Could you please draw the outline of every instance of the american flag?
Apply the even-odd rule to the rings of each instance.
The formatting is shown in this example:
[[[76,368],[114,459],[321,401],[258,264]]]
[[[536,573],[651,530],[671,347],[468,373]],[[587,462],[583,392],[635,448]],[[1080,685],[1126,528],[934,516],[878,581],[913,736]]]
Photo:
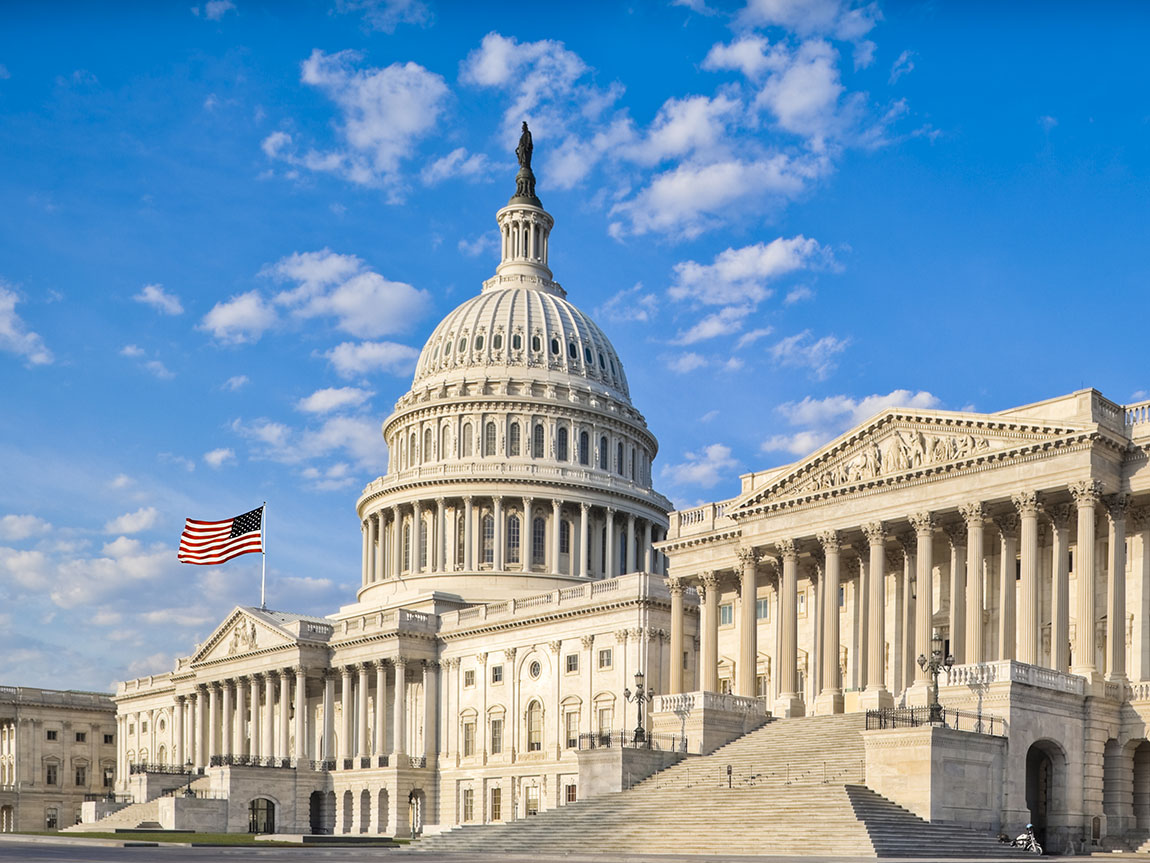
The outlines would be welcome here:
[[[231,519],[219,521],[205,521],[186,519],[185,527],[180,537],[178,560],[185,563],[203,565],[215,565],[244,554],[263,552],[262,535],[263,506]]]

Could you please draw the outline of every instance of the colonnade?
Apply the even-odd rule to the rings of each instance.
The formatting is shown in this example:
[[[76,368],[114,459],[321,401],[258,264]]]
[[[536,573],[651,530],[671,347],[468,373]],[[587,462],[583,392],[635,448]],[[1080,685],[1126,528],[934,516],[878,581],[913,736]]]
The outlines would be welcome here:
[[[362,584],[420,573],[474,572],[481,569],[549,573],[585,578],[614,576],[633,571],[662,571],[666,560],[652,546],[665,532],[665,528],[642,514],[609,507],[557,499],[502,495],[454,499],[440,498],[395,505],[370,513],[362,523]]]
[[[0,720],[0,788],[16,785],[17,726],[14,719],[10,720]]]
[[[891,705],[894,693],[907,689],[911,700],[925,696],[929,677],[916,658],[930,655],[937,628],[949,640],[948,649],[957,664],[1013,660],[1107,681],[1127,680],[1127,512],[1141,537],[1140,568],[1143,604],[1150,600],[1150,518],[1145,507],[1131,510],[1127,494],[1103,496],[1098,481],[1073,482],[1059,494],[1015,493],[1008,503],[972,501],[954,509],[911,513],[903,517],[736,548],[736,566],[671,577],[672,657],[682,657],[684,646],[683,592],[689,585],[698,591],[701,607],[698,689],[718,690],[719,602],[724,590],[737,592],[741,604],[736,619],[738,650],[733,686],[736,695],[756,696],[759,655],[756,601],[762,577],[760,562],[773,563],[778,605],[774,711],[790,716],[809,710],[797,682],[798,652],[797,588],[800,560],[809,565],[808,577],[816,587],[818,618],[814,620],[816,713],[843,710],[842,611],[857,611],[855,680],[860,708]],[[848,552],[858,568],[856,609],[839,609],[844,559]],[[671,692],[683,692],[682,662],[671,661]],[[1070,580],[1072,542],[1076,583],[1072,644]],[[888,580],[894,574],[895,608],[888,603]],[[1150,662],[1139,659],[1139,676],[1150,677]],[[1145,645],[1150,644],[1145,622],[1135,621]],[[1105,596],[1103,614],[1097,613],[1096,592]],[[936,573],[948,596],[936,596]],[[1095,630],[1105,620],[1105,638]]]

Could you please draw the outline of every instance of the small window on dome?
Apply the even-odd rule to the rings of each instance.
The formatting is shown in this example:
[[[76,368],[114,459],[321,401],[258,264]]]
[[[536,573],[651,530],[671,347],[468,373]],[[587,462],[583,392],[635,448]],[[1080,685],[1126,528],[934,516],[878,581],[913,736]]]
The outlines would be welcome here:
[[[439,350],[438,346],[433,350],[432,361],[435,362],[438,360]]]
[[[484,342],[484,338],[481,334],[475,338],[474,343],[474,349],[480,352],[483,348]]]
[[[560,344],[558,339],[553,338],[550,343],[551,353],[554,355],[558,355],[560,352]]]
[[[465,337],[460,339],[458,345],[458,349],[459,353],[464,353],[466,350],[467,341]]]
[[[444,355],[449,356],[452,348],[452,344],[449,340],[444,347]]]
[[[520,334],[517,333],[512,336],[512,349],[517,351],[522,349],[522,338]]]
[[[503,341],[502,334],[497,334],[493,336],[492,346],[494,350],[498,351],[502,349]]]
[[[541,351],[542,347],[541,339],[538,335],[534,335],[532,339],[531,347],[533,352],[537,352]]]
[[[613,376],[616,373],[614,364],[613,359],[609,359],[609,364],[610,370]]]
[[[602,353],[598,353],[599,365],[601,369],[605,369],[605,363],[604,356]]]
[[[578,352],[576,344],[572,341],[569,345],[569,351],[568,351],[570,359],[578,359]]]
[[[592,364],[593,360],[592,353],[589,347],[584,347],[584,359],[587,364]]]

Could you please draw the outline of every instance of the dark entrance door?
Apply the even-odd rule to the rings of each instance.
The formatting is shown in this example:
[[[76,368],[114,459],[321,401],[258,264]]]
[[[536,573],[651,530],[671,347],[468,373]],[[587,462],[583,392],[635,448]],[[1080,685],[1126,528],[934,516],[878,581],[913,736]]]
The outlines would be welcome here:
[[[1036,744],[1028,750],[1026,764],[1026,801],[1030,814],[1030,819],[1039,842],[1045,846],[1047,842],[1047,831],[1053,780],[1053,763],[1050,756]]]
[[[323,809],[324,803],[324,792],[318,791],[313,791],[310,796],[309,801],[309,829],[312,834],[321,834],[325,832],[324,829]]]
[[[275,833],[275,806],[271,801],[264,798],[255,798],[249,805],[249,833]]]

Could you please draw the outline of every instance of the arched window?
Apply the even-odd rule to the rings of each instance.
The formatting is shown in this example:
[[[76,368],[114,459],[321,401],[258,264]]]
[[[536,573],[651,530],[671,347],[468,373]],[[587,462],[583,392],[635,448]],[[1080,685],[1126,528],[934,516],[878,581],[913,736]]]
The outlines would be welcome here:
[[[624,472],[624,447],[622,442],[617,443],[617,461],[616,470],[621,476]]]
[[[493,336],[492,342],[493,350],[498,351],[502,350],[503,344],[503,338],[502,334],[498,333]]]
[[[424,463],[434,460],[433,443],[433,436],[431,428],[426,428],[424,432],[423,443],[423,459]]]
[[[519,422],[512,422],[509,431],[509,456],[519,456],[521,447],[521,436]]]
[[[562,519],[560,525],[559,544],[560,542],[559,550],[560,554],[570,554],[570,538],[571,524],[567,519]]]
[[[551,351],[552,355],[558,355],[560,352],[560,341],[556,338],[552,338],[550,343]]]
[[[473,442],[472,427],[470,423],[466,423],[463,428],[462,439],[462,457],[471,457]]]
[[[581,465],[589,465],[589,437],[588,432],[584,431],[580,433],[579,440],[579,461]]]
[[[600,440],[599,449],[599,470],[608,470],[608,441],[606,436],[602,436]]]
[[[522,336],[517,333],[512,336],[511,344],[513,349],[519,351],[522,347]]]
[[[411,546],[411,529],[410,524],[404,524],[403,531],[402,549],[403,559],[403,569],[410,571],[411,558],[410,554]]]
[[[630,478],[633,483],[636,479],[636,466],[635,451],[634,447],[630,447]]]
[[[585,362],[589,365],[593,365],[592,353],[589,347],[584,347],[584,356]]]
[[[542,343],[540,338],[538,335],[534,335],[532,338],[531,348],[533,352],[538,353],[542,348]]]
[[[568,431],[566,427],[560,427],[557,432],[557,459],[560,461],[568,461]]]
[[[494,536],[494,520],[491,514],[483,516],[482,523],[481,537],[482,547],[482,562],[489,564],[493,564]]]
[[[441,430],[440,435],[440,445],[439,454],[441,459],[450,457],[450,434],[448,426],[444,426]]]
[[[477,351],[482,351],[484,343],[484,338],[482,335],[478,335],[474,340],[474,349]]]
[[[542,458],[544,454],[544,429],[542,424],[536,424],[533,433],[533,457],[538,458]]]
[[[419,521],[419,534],[418,555],[415,561],[414,571],[422,571],[423,562],[428,560],[428,526],[426,521],[421,517]]]
[[[532,563],[545,564],[546,546],[545,538],[546,524],[545,519],[541,517],[537,517],[533,519],[532,530]]]
[[[527,710],[527,725],[528,751],[542,751],[543,722],[543,713],[541,701],[533,700]]]
[[[496,426],[494,422],[488,422],[485,427],[484,440],[484,456],[494,456],[496,453]]]
[[[508,563],[520,563],[520,519],[518,515],[513,514],[508,517],[507,529],[506,559]]]
[[[417,452],[418,440],[414,431],[410,433],[409,442],[409,466],[414,466],[419,463],[419,458]]]
[[[574,342],[570,342],[568,348],[569,359],[578,359],[578,353],[576,345]]]

